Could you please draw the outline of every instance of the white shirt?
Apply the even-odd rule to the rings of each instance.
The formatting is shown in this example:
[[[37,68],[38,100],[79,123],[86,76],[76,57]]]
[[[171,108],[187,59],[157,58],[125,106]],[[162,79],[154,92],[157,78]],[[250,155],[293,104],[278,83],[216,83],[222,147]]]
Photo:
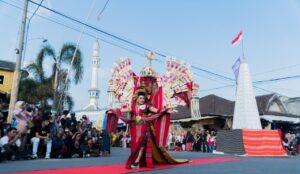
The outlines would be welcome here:
[[[7,144],[8,144],[9,140],[8,136],[5,136],[1,138],[0,141],[0,147],[2,147]],[[19,147],[20,147],[21,143],[20,139],[18,139],[14,144],[18,146]],[[2,152],[4,152],[4,149],[2,149]]]

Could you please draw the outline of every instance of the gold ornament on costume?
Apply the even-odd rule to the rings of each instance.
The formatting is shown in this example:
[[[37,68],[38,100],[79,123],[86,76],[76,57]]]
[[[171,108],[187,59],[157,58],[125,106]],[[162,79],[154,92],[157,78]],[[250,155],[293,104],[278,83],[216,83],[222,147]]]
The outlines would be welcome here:
[[[140,73],[141,73],[141,76],[148,77],[158,77],[158,73],[152,68],[152,61],[154,60],[155,54],[154,52],[151,52],[146,55],[148,60],[148,64],[144,67],[142,69]]]
[[[163,95],[163,107],[172,108],[178,105],[186,105],[185,101],[175,95],[179,94],[186,93],[190,96],[197,96],[199,85],[195,84],[192,71],[190,70],[191,65],[181,60],[174,57],[168,57],[165,64],[167,69],[166,73],[161,77],[159,77],[157,72],[152,68],[152,62],[155,58],[155,52],[151,52],[146,55],[148,61],[145,67],[142,68],[141,72],[141,76],[149,79],[147,84],[143,81],[138,82],[139,89],[135,91],[135,87],[134,80],[136,76],[132,69],[131,62],[130,58],[122,58],[116,63],[114,65],[112,69],[112,76],[109,82],[109,90],[114,92],[115,98],[127,108],[131,108],[132,101],[135,101],[139,92],[145,92],[146,100],[150,101],[149,100],[154,88],[155,89],[158,87],[162,87]],[[150,79],[156,79],[156,81]]]

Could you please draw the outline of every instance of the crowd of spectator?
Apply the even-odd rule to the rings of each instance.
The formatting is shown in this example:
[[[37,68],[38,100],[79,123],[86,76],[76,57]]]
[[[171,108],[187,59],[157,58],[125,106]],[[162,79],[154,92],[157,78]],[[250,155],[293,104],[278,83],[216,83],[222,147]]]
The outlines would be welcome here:
[[[300,154],[300,133],[296,133],[288,132],[283,135],[283,145],[286,150],[287,151],[289,155],[296,155]]]
[[[90,122],[88,117],[84,115],[81,119],[77,120],[74,112],[68,113],[70,112],[65,111],[61,114],[51,114],[51,112],[43,112],[43,110],[39,108],[21,101],[16,103],[11,124],[7,125],[4,124],[5,116],[0,113],[0,160],[34,159],[41,158],[68,158],[89,157],[108,156],[110,153],[110,135],[104,131],[100,131],[93,127],[92,122]]]
[[[216,131],[214,130],[207,130],[201,129],[203,130],[195,131],[186,131],[170,132],[168,136],[168,148],[169,150],[180,151],[195,151],[212,153],[216,148]]]
[[[0,112],[0,161],[7,160],[48,158],[75,158],[90,157],[109,156],[111,146],[118,147],[129,148],[131,143],[131,138],[127,131],[121,131],[109,134],[102,130],[100,131],[95,128],[86,115],[82,116],[79,120],[75,117],[75,113],[65,111],[61,114],[51,114],[51,112],[45,112],[40,108],[34,106],[21,101],[16,103],[11,124],[4,124],[8,116]],[[181,151],[191,151],[212,153],[216,150],[217,144],[216,140],[217,130],[208,130],[203,129],[196,131],[169,131],[167,145],[168,150]],[[300,134],[288,132],[283,134],[283,144],[289,155],[295,155],[299,154],[300,146]],[[0,107],[1,112],[1,104]]]
[[[172,132],[169,133],[168,138],[168,148],[169,150],[180,151],[187,151],[206,152],[211,153],[217,150],[217,144],[216,140],[217,132],[216,130],[207,130],[201,129],[203,130],[195,131],[179,131],[171,133]],[[282,140],[283,140],[282,144],[286,151],[287,151],[288,155],[299,155],[300,153],[300,133],[293,132],[289,131],[290,132],[283,133]]]

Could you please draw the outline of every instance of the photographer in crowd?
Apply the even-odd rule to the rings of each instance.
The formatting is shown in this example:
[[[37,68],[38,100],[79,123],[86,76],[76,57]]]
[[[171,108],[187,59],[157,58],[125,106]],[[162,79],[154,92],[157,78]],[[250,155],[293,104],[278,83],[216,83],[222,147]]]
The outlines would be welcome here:
[[[49,111],[47,112],[41,108],[32,104],[28,104],[22,101],[17,101],[13,117],[13,124],[1,126],[4,121],[5,124],[5,120],[0,113],[0,131],[2,138],[0,144],[0,159],[36,159],[44,156],[46,159],[53,158],[66,158],[89,157],[107,156],[110,152],[110,135],[104,131],[101,134],[93,125],[89,119],[85,114],[78,122],[74,112],[64,111],[64,115],[57,114],[53,114]],[[4,135],[6,128],[8,132],[5,137]],[[5,126],[11,127],[8,130]]]

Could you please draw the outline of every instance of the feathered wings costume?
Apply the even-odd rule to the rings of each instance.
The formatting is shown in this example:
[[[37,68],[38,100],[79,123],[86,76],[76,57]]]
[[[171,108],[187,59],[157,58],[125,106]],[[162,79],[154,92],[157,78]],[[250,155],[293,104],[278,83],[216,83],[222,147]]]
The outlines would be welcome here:
[[[172,158],[165,152],[164,148],[166,144],[170,122],[170,114],[166,113],[166,108],[172,108],[179,104],[182,105],[184,104],[189,107],[193,89],[193,85],[192,74],[190,70],[190,65],[175,58],[168,58],[166,62],[167,71],[165,75],[161,77],[153,77],[153,70],[148,68],[144,68],[145,71],[149,71],[142,73],[147,76],[136,76],[131,67],[131,62],[129,58],[121,58],[119,62],[113,66],[112,73],[112,78],[110,81],[110,88],[115,94],[116,99],[121,103],[123,109],[129,109],[133,107],[137,92],[144,89],[147,93],[147,97],[149,101],[149,104],[159,110],[159,113],[150,115],[144,119],[152,128],[152,133],[151,135],[155,142],[151,142],[159,149],[153,150],[157,152],[153,157],[155,161],[162,162],[174,163],[187,162],[185,161],[179,161]],[[118,118],[122,119],[125,123],[132,123],[132,118],[127,118],[118,110],[113,110],[113,114],[108,114],[106,128],[107,132],[116,130],[117,122]],[[162,153],[168,156],[168,158],[162,157]],[[147,164],[151,163],[146,158]],[[132,147],[136,147],[133,143]],[[135,149],[131,149],[132,153]]]

